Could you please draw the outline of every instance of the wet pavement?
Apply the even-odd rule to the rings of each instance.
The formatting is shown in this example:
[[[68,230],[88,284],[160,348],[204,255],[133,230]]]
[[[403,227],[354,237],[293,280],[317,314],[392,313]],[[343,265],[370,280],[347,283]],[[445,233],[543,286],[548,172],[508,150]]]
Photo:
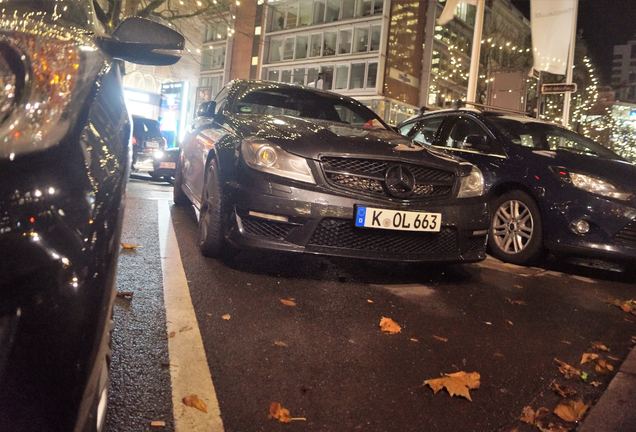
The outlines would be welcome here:
[[[608,302],[634,298],[634,282],[626,276],[553,264],[540,268],[527,268],[504,264],[492,259],[479,264],[462,266],[420,266],[245,251],[225,261],[202,258],[196,247],[196,220],[193,210],[168,207],[225,429],[229,431],[301,430],[306,431],[485,431],[534,430],[518,420],[524,406],[555,408],[560,398],[548,388],[553,381],[574,388],[586,404],[598,400],[615,372],[600,375],[589,365],[579,366],[582,353],[590,351],[590,344],[598,340],[611,349],[609,362],[617,367],[631,349],[636,320]],[[171,186],[131,179],[122,241],[142,245],[138,250],[121,254],[117,289],[135,293],[130,301],[119,299],[115,307],[115,329],[108,431],[174,430],[168,346],[157,223],[158,203],[171,199]],[[481,387],[471,392],[473,402],[441,392],[435,395],[422,381],[460,370],[481,373]],[[279,401],[300,419],[284,426],[268,419],[268,407],[272,401]],[[563,379],[553,359],[557,358],[588,372],[588,381]],[[384,335],[377,326],[382,316],[391,318],[402,326],[401,334]],[[544,421],[576,427],[549,415]],[[153,419],[167,422],[164,428],[149,427]],[[279,299],[293,299],[295,306],[283,305]]]

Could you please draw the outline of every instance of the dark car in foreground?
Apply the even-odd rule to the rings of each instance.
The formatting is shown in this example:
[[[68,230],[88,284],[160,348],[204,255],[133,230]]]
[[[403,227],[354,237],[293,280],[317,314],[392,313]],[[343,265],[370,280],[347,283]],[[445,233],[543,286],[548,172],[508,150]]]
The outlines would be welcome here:
[[[556,125],[525,116],[465,108],[454,110],[434,111],[409,120],[398,126],[401,132],[416,142],[439,148],[470,161],[479,167],[484,175],[491,214],[489,244],[492,254],[505,261],[521,264],[532,263],[546,250],[569,257],[587,265],[601,265],[605,262],[618,263],[624,267],[636,261],[636,167],[599,144],[574,132]]]
[[[168,149],[166,143],[166,139],[161,135],[160,124],[157,120],[146,118],[141,116],[133,115],[133,129],[132,144],[133,152],[132,167],[133,173],[146,173],[150,175],[153,180],[158,180],[163,179],[169,182],[174,176],[179,150],[175,148]]]
[[[118,254],[126,182],[130,169],[131,121],[124,102],[119,58],[143,63],[172,64],[179,58],[164,51],[154,54],[153,49],[182,49],[184,41],[178,33],[153,22],[135,18],[124,21],[110,36],[105,34],[90,1],[69,0],[47,1],[9,1],[2,2],[0,25],[0,81],[3,91],[0,97],[0,248],[3,252],[0,262],[0,431],[51,431],[78,432],[103,430],[107,398],[115,272]]]
[[[204,104],[199,111],[200,117],[184,141],[175,180],[174,199],[177,204],[194,204],[199,210],[199,246],[205,256],[218,256],[226,245],[242,248],[252,248],[383,260],[453,262],[472,262],[484,259],[487,228],[487,208],[482,196],[483,182],[480,171],[468,163],[406,140],[392,130],[368,108],[350,98],[318,90],[270,82],[234,81],[224,88],[213,101]]]

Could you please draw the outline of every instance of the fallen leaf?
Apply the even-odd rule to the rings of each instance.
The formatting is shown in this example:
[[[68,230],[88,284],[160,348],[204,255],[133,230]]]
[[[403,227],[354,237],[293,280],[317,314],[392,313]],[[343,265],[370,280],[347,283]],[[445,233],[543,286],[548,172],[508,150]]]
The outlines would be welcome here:
[[[619,361],[621,360],[617,357],[609,355],[607,355],[607,358],[613,361]]]
[[[610,350],[606,345],[602,343],[597,341],[598,342],[593,342],[591,348],[595,350],[604,351],[609,352]]]
[[[621,309],[622,311],[626,313],[630,313],[636,315],[636,300],[626,300],[622,301],[617,299],[608,302],[614,305]]]
[[[278,347],[288,347],[288,346],[285,342],[281,341],[274,341],[274,343],[273,344]]]
[[[166,426],[166,422],[165,421],[161,421],[155,420],[156,421],[151,421],[150,424],[151,427],[164,427]]]
[[[514,323],[510,320],[506,320],[506,323],[510,325],[510,326],[514,326]]]
[[[589,406],[584,403],[580,400],[564,400],[554,409],[553,413],[563,420],[567,422],[577,422],[582,419]]]
[[[437,340],[441,342],[448,342],[448,338],[440,336],[434,335],[432,337]]]
[[[134,292],[128,291],[117,291],[116,296],[116,297],[121,298],[128,300],[132,300],[133,296],[134,296]]]
[[[484,324],[491,326],[493,325],[492,322],[486,321],[484,321]]]
[[[596,362],[595,371],[598,373],[602,374],[606,374],[614,370],[614,366],[605,360],[598,358]]]
[[[195,408],[196,409],[205,413],[207,413],[207,406],[205,402],[199,398],[196,394],[192,394],[183,398],[182,401],[186,406]]]
[[[527,303],[525,301],[521,300],[514,300],[510,298],[506,297],[506,301],[509,303],[513,305],[527,305]]]
[[[370,299],[365,300],[368,302],[366,303],[373,304],[374,302],[374,301]]]
[[[543,406],[535,411],[531,406],[527,406],[523,408],[522,413],[520,420],[525,423],[531,425],[535,425],[538,420],[548,414],[549,410]]]
[[[589,383],[591,384],[589,385],[591,385],[596,388],[597,387],[601,386],[603,384],[599,381],[593,381]]]
[[[553,381],[550,386],[550,390],[551,388],[556,393],[563,398],[567,398],[575,396],[577,394],[576,390],[566,386],[563,386]]]
[[[397,334],[401,332],[401,328],[399,324],[390,318],[385,317],[381,317],[379,324],[381,331],[388,334]]]
[[[168,336],[170,338],[171,338],[175,337],[176,333],[175,331],[171,331]]]
[[[472,372],[468,373],[463,371],[459,371],[451,374],[447,374],[443,377],[425,380],[423,385],[428,385],[433,391],[436,394],[445,387],[451,397],[457,395],[472,401],[469,390],[474,389],[478,389],[480,386],[480,374],[477,372]]]
[[[493,355],[493,357],[501,358],[505,358],[504,354],[503,354],[499,352],[495,352]]]
[[[559,369],[560,373],[564,375],[565,378],[570,379],[576,377],[582,377],[582,372],[578,369],[554,357],[554,361],[559,365]]]
[[[232,319],[231,318],[231,315],[229,314],[225,314],[221,316],[222,319],[227,321],[228,320]]]
[[[285,408],[278,402],[271,402],[270,405],[268,418],[277,420],[282,423],[289,423],[293,421],[305,421],[308,420],[304,417],[291,417],[290,412],[287,408]]]
[[[140,245],[136,244],[121,242],[121,248],[125,250],[135,250],[141,247]]]
[[[567,345],[571,345],[572,343],[570,341],[566,340],[561,340],[560,342]]]
[[[280,299],[280,301],[283,305],[291,307],[295,307],[296,305],[296,304],[293,298],[288,298],[286,299]]]
[[[589,362],[596,360],[599,358],[599,355],[595,353],[583,353],[581,359],[580,364],[582,365]]]
[[[409,340],[413,342],[419,342],[419,339],[415,338],[410,338]]]

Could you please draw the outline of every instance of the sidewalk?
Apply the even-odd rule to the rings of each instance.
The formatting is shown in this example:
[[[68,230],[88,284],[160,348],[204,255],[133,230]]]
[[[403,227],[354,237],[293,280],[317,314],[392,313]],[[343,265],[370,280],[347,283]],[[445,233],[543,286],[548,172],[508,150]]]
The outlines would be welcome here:
[[[618,372],[612,380],[608,387],[599,400],[584,420],[578,430],[580,432],[611,432],[636,431],[636,347],[634,347],[621,366]]]

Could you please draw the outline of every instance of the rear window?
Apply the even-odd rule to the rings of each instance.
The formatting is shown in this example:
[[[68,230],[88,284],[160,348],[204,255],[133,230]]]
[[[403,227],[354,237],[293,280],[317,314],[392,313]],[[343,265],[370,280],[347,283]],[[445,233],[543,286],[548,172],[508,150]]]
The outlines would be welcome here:
[[[133,134],[138,140],[141,139],[143,140],[151,138],[157,138],[161,137],[159,122],[155,120],[142,118],[138,117],[133,117]]]

